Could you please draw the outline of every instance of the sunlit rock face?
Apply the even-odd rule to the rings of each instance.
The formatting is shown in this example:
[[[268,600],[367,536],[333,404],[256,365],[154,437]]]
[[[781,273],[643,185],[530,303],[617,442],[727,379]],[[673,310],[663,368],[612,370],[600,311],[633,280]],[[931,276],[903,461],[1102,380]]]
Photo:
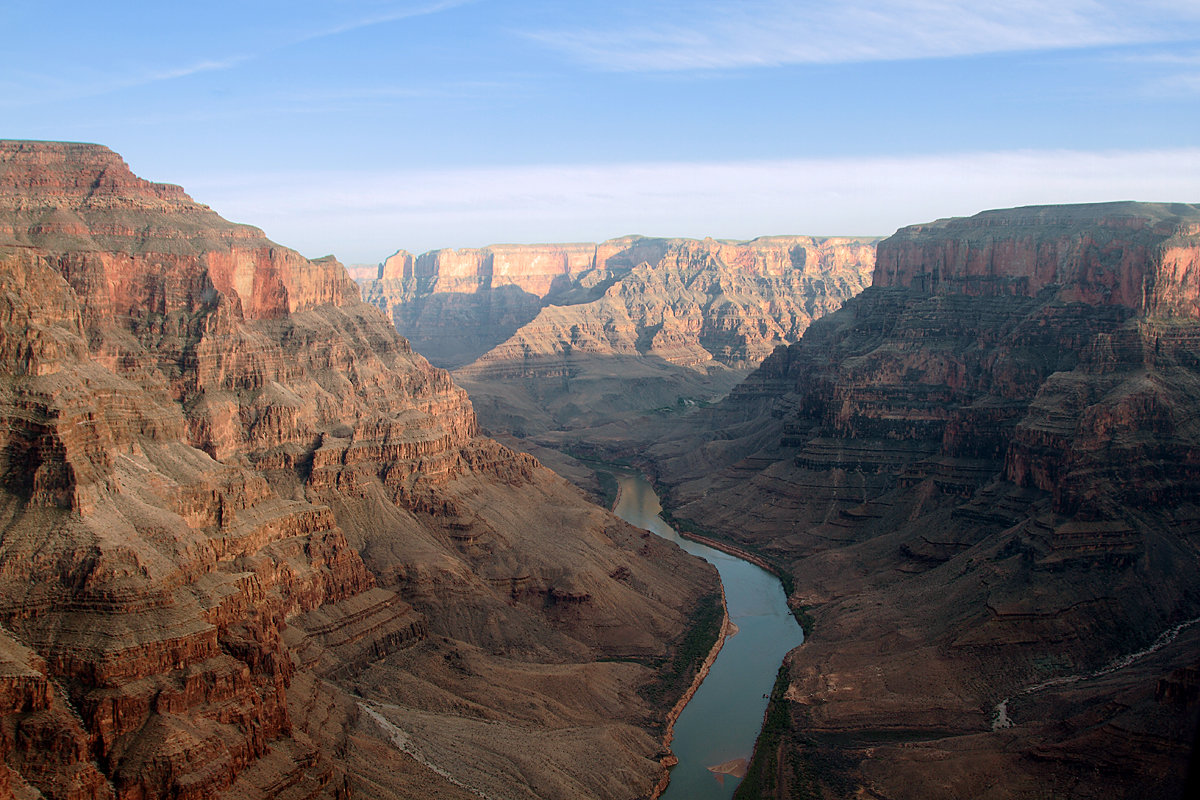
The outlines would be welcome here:
[[[97,145],[0,141],[0,739],[0,794],[62,798],[507,796],[515,785],[528,796],[618,796],[651,788],[659,779],[661,709],[638,694],[685,630],[690,607],[716,588],[711,570],[597,508],[532,458],[480,437],[468,396],[409,347],[332,258],[310,260],[269,241],[255,228],[229,223],[176,187],[140,180],[115,153]],[[537,737],[557,755],[523,767],[525,780],[497,766],[516,761]]]
[[[795,576],[794,601],[808,606],[817,623],[812,638],[789,659],[786,712],[795,725],[777,765],[792,791],[816,775],[828,788],[897,797],[1024,797],[1041,791],[1079,797],[1181,796],[1200,705],[1181,694],[1200,652],[1200,626],[1176,627],[1200,616],[1200,313],[1200,207],[1184,204],[1117,203],[1011,209],[905,228],[879,245],[873,286],[809,328],[801,342],[778,350],[721,404],[690,416],[687,430],[656,445],[649,454],[679,514],[767,554]],[[992,729],[1003,700],[1005,725]]]

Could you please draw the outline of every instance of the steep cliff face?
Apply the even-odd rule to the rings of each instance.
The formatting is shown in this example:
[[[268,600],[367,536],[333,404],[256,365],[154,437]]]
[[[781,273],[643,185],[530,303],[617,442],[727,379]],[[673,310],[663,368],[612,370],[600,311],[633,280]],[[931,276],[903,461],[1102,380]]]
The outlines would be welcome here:
[[[1200,316],[1194,287],[1199,276],[1194,239],[1200,232],[1194,207],[1184,204],[1112,203],[1089,205],[1038,207],[986,212],[967,219],[953,219],[905,228],[892,237],[877,264],[872,285],[880,288],[907,287],[975,296],[1006,296],[1033,297],[1050,288],[1058,300],[1098,306],[1121,306],[1149,316]]]
[[[664,252],[656,263],[643,262],[626,273],[593,302],[550,306],[514,335],[477,360],[477,364],[523,363],[533,357],[584,350],[597,354],[646,355],[692,369],[754,366],[778,344],[796,340],[812,320],[840,306],[841,302],[861,290],[862,281],[874,262],[871,245],[849,240],[776,237],[737,244],[705,240],[664,242]]]
[[[966,796],[1015,797],[1042,790],[1074,797],[1180,795],[1200,706],[1166,698],[1154,687],[1195,664],[1196,628],[1184,625],[1200,615],[1200,431],[1193,412],[1200,400],[1200,327],[1194,266],[1200,251],[1200,207],[1126,203],[999,211],[904,229],[879,245],[874,287],[810,328],[801,342],[777,351],[720,406],[697,414],[693,432],[656,446],[652,455],[679,514],[765,554],[794,576],[793,602],[810,607],[816,631],[788,661],[783,744],[760,754],[763,779],[748,780],[747,795],[782,796],[814,781],[837,793],[857,786],[888,797]]]
[[[227,222],[174,187],[141,181],[113,152],[92,144],[0,142],[0,632],[0,786],[49,797],[372,796],[385,797],[544,796],[574,785],[600,797],[617,792],[592,766],[605,758],[624,766],[626,785],[651,787],[657,779],[656,710],[636,694],[685,627],[688,604],[714,588],[711,573],[593,507],[535,461],[479,436],[466,394],[408,347],[333,259],[311,261],[270,242],[256,229]],[[465,773],[461,749],[488,741],[493,754],[532,730],[551,742],[596,739],[571,765],[528,765],[525,780]],[[405,717],[419,712],[432,728],[485,719],[450,742],[429,739]],[[502,665],[516,688],[488,697],[489,674]],[[539,679],[549,669],[559,686]]]
[[[615,242],[603,245],[586,244],[532,245],[494,245],[487,248],[431,251],[416,257],[402,250],[388,258],[381,267],[379,276],[381,280],[407,281],[419,286],[421,292],[473,292],[483,289],[513,286],[542,298],[562,283],[576,280],[582,273],[605,267],[608,260],[621,246]]]

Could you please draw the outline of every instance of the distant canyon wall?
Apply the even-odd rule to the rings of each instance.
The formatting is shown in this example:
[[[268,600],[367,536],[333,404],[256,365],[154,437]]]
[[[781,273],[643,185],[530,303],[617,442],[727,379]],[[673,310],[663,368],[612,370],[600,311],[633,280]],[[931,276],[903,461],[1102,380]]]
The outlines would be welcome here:
[[[724,326],[741,328],[745,342],[713,354],[722,363],[758,361],[777,343],[794,340],[813,316],[861,290],[874,265],[873,240],[796,237],[763,237],[749,242],[623,237],[598,244],[498,245],[478,249],[438,250],[416,256],[400,250],[381,265],[377,281],[364,283],[366,299],[391,315],[400,331],[420,351],[431,350],[434,361],[453,368],[470,362],[516,333],[545,307],[584,305],[604,297],[619,298],[639,294],[651,273],[657,273],[659,299],[678,313],[696,313],[696,334],[715,325],[716,302],[736,291],[745,295],[736,320],[729,314]],[[640,330],[661,323],[661,315],[634,320]],[[714,298],[712,303],[697,302],[697,290]],[[632,279],[637,285],[622,291],[618,285]],[[751,333],[765,324],[767,331]]]
[[[780,235],[744,242],[626,237],[597,244],[502,245],[472,250],[439,250],[416,257],[400,251],[381,266],[379,280],[363,283],[365,298],[387,312],[417,350],[449,368],[470,392],[486,429],[525,436],[556,429],[590,427],[664,408],[685,408],[723,395],[738,379],[780,345],[796,341],[810,323],[862,290],[874,267],[874,240]]]

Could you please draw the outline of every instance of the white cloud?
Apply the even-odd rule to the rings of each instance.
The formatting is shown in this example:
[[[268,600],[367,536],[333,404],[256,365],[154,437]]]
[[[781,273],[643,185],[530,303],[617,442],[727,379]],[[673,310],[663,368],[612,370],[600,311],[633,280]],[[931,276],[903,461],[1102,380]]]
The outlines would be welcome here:
[[[1143,152],[1014,151],[921,156],[729,162],[538,166],[406,171],[176,176],[196,199],[209,204],[226,218],[263,227],[274,240],[312,256],[331,252],[348,262],[376,262],[398,248],[420,251],[441,247],[479,246],[495,242],[593,241],[628,233],[742,239],[781,233],[836,235],[888,234],[903,225],[1019,205],[1127,200],[1200,202],[1200,148]]]
[[[843,63],[955,56],[1026,50],[1038,50],[1178,40],[1196,35],[1200,17],[1200,6],[1191,0],[1146,0],[1138,4],[1119,0],[1004,0],[982,3],[977,0],[844,0],[840,2],[798,3],[791,0],[747,0],[734,4],[721,2],[677,3],[660,0],[622,24],[537,30],[526,35],[594,67],[613,71],[711,69],[806,63]]]

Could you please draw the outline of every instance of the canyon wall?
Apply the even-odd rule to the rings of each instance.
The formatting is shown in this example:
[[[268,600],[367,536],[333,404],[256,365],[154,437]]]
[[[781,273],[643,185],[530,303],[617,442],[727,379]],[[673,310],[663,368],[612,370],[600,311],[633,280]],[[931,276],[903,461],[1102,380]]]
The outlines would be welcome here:
[[[597,244],[543,245],[503,245],[474,250],[441,250],[416,257],[400,251],[382,265],[378,281],[364,283],[366,298],[387,312],[419,351],[454,371],[455,379],[468,391],[485,430],[514,438],[525,448],[584,449],[610,425],[624,426],[639,417],[649,424],[671,425],[678,415],[722,396],[777,346],[796,341],[810,323],[862,290],[874,266],[874,240],[780,236],[743,242],[626,237]],[[538,450],[561,470],[573,467],[548,450]]]
[[[880,288],[905,287],[978,296],[1035,296],[1049,288],[1061,302],[1083,302],[1093,306],[1119,306],[1152,316],[1200,317],[1194,286],[1200,277],[1200,265],[1196,261],[1195,237],[1200,233],[1200,224],[1191,221],[1195,209],[1186,204],[1111,203],[1087,205],[1038,207],[986,212],[967,219],[951,219],[903,228],[889,241],[876,266],[872,285]]]
[[[616,796],[649,793],[661,776],[661,726],[667,711],[640,695],[687,629],[689,608],[717,588],[712,570],[601,510],[532,458],[480,437],[467,394],[413,351],[332,258],[312,261],[267,240],[259,229],[227,222],[174,186],[142,181],[114,153],[97,145],[0,141],[0,673],[0,793],[69,798]],[[534,758],[533,739],[552,755]]]
[[[739,796],[786,797],[809,791],[895,797],[1182,797],[1200,705],[1168,689],[1196,669],[1200,635],[1200,553],[1200,319],[1197,314],[1200,206],[1116,203],[1004,210],[905,228],[879,245],[873,286],[809,328],[801,342],[777,350],[722,403],[688,417],[688,430],[655,444],[648,454],[675,514],[770,559],[795,581],[791,599],[814,619],[814,633],[790,657],[773,713],[777,722]]]
[[[640,237],[627,237],[603,243],[496,245],[483,248],[435,250],[416,256],[401,249],[380,264],[376,281],[362,281],[365,299],[387,313],[394,321],[398,330],[435,364],[449,368],[465,365],[506,339],[534,317],[548,303],[596,296],[607,284],[646,259],[657,261],[664,249],[661,240],[645,240]]]
[[[630,318],[605,344],[617,352],[637,352],[639,337],[654,336],[665,311],[675,317],[694,316],[689,328],[677,331],[693,348],[707,352],[703,360],[732,367],[758,363],[776,344],[794,342],[810,321],[860,291],[874,265],[873,240],[769,236],[747,242],[626,237],[595,244],[495,245],[480,249],[438,250],[416,256],[400,250],[380,265],[378,281],[364,281],[366,298],[393,317],[401,334],[440,365],[455,369],[486,355],[493,362],[507,356],[490,352],[499,345],[511,348],[531,339],[544,349],[565,346],[560,334],[550,337],[535,317],[546,307],[572,307],[584,318],[621,313],[617,308],[589,309],[597,300],[621,307]],[[654,352],[653,342],[644,342],[641,350]]]

